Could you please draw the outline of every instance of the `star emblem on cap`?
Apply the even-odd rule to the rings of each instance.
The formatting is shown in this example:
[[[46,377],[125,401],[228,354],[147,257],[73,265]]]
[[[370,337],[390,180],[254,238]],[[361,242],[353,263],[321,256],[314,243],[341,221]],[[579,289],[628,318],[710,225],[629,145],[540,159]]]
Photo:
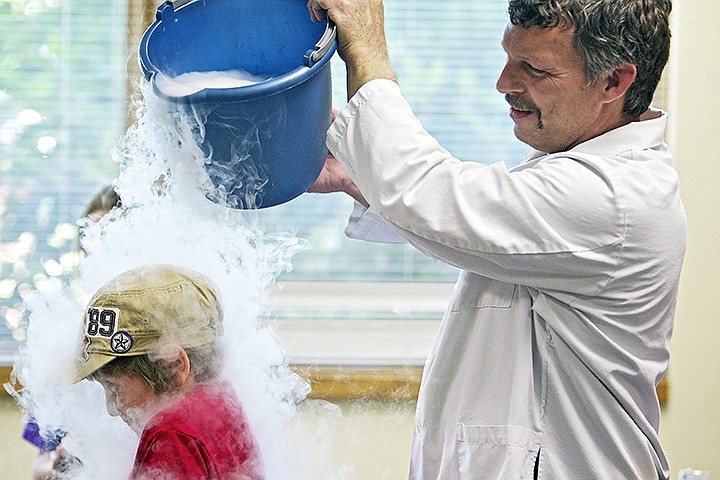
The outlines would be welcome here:
[[[115,353],[121,354],[126,353],[131,349],[133,344],[133,340],[130,334],[124,331],[118,331],[111,337],[110,342],[110,346],[111,350]]]

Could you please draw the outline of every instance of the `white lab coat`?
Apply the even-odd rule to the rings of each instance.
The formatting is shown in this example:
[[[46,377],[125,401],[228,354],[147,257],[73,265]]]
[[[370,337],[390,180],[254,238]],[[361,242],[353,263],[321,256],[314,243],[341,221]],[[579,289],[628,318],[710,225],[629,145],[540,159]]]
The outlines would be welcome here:
[[[423,129],[393,81],[375,80],[362,87],[328,130],[328,146],[384,222],[361,209],[355,211],[347,233],[368,240],[384,223],[423,252],[462,269],[434,346],[426,362],[417,408],[410,476],[414,480],[531,479],[537,460],[540,479],[668,479],[669,468],[658,438],[660,412],[655,388],[667,368],[680,271],[686,243],[686,221],[671,155],[663,140],[667,115],[621,127],[560,154],[534,152],[512,170],[500,163],[489,166],[456,160]]]

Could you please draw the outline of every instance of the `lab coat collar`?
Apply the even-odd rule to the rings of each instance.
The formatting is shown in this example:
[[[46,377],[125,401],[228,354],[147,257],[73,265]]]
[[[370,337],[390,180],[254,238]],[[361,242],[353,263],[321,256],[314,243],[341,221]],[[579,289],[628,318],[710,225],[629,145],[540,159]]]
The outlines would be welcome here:
[[[618,155],[629,150],[644,150],[658,147],[664,143],[664,134],[667,123],[668,114],[661,110],[652,109],[643,116],[650,116],[651,118],[630,123],[621,127],[614,129],[580,144],[568,151],[575,153],[584,153],[596,155]],[[548,155],[547,153],[533,149],[521,163],[525,163]]]

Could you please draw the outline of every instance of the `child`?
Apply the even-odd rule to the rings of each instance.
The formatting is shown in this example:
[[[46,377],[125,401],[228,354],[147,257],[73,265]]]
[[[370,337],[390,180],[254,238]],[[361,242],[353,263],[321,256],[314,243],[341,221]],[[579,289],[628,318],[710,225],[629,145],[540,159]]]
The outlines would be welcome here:
[[[168,265],[151,265],[130,270],[107,283],[92,298],[85,312],[83,349],[77,361],[75,381],[89,377],[99,382],[105,390],[108,413],[120,417],[141,436],[130,479],[157,480],[234,479],[243,480],[259,480],[264,478],[259,450],[250,427],[230,385],[217,380],[221,362],[217,340],[222,334],[222,311],[217,292],[209,279],[199,273]]]

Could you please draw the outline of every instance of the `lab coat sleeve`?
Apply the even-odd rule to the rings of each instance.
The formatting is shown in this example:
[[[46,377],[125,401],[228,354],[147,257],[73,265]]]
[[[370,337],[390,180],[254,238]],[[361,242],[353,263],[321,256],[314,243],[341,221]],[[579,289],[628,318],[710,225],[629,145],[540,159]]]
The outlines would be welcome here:
[[[372,242],[383,243],[406,243],[406,239],[399,234],[372,209],[368,209],[356,201],[345,232],[345,234],[350,238]]]
[[[444,149],[420,124],[394,82],[375,80],[363,86],[342,111],[328,132],[328,147],[360,189],[371,206],[393,229],[426,254],[466,270],[498,280],[543,288],[553,288],[595,294],[604,287],[614,273],[622,247],[624,216],[620,195],[616,192],[617,180],[591,162],[560,156],[549,158],[530,168],[510,172],[502,162],[488,166],[473,162],[461,162]]]

